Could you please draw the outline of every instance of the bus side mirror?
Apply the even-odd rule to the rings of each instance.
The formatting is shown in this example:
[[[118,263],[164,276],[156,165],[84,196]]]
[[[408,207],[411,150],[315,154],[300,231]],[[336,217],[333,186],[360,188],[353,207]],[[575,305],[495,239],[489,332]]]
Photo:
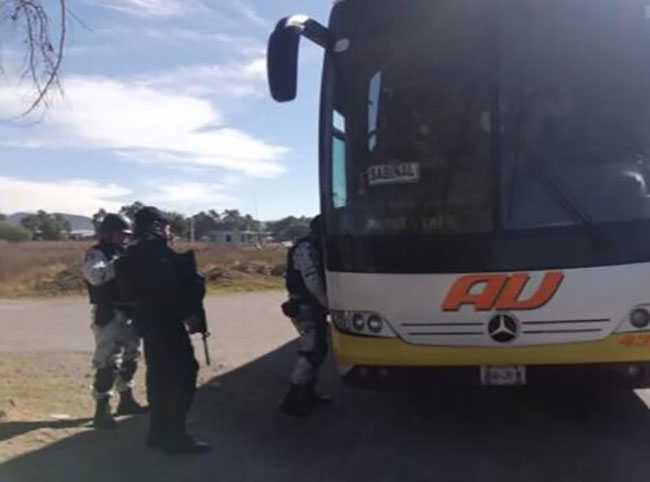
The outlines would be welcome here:
[[[287,102],[295,99],[297,88],[297,68],[300,37],[303,36],[324,48],[328,48],[330,44],[330,34],[328,29],[316,21],[304,15],[295,15],[281,20],[277,25],[269,40],[267,55],[267,66],[269,85],[272,97],[279,102]]]

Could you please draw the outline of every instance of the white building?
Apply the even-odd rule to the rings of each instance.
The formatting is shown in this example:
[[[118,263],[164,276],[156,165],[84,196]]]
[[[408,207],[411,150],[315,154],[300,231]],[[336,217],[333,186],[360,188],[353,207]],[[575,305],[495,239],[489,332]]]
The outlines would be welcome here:
[[[213,231],[208,235],[206,240],[217,245],[228,246],[235,246],[239,247],[244,246],[252,247],[264,245],[271,239],[270,233],[258,231]]]

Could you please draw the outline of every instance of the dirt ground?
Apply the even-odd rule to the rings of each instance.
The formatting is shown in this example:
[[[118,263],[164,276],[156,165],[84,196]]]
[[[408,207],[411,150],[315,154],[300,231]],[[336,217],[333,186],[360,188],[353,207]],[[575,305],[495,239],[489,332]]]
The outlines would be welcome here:
[[[84,297],[43,300],[12,300],[0,301],[0,328],[3,334],[0,338],[0,462],[72,435],[90,430],[90,417],[93,411],[93,400],[89,397],[94,374],[91,365],[93,341],[90,325],[88,304]],[[277,308],[283,296],[279,291],[255,294],[210,296],[206,303],[211,333],[209,343],[212,365],[206,366],[203,344],[198,337],[194,337],[196,354],[202,366],[199,375],[199,384],[212,389],[220,385],[212,380],[286,343],[294,337],[294,333]],[[144,365],[136,377],[136,395],[142,400],[146,400],[144,390]]]
[[[324,372],[322,386],[336,397],[336,405],[319,411],[307,420],[286,419],[274,411],[286,387],[286,376],[295,354],[292,329],[277,311],[282,293],[265,293],[214,296],[207,299],[212,335],[210,342],[214,363],[209,369],[202,365],[200,388],[190,421],[191,430],[214,445],[214,453],[201,457],[168,457],[144,447],[147,417],[123,418],[117,431],[99,432],[89,429],[92,339],[88,325],[88,308],[83,298],[0,302],[0,482],[51,481],[249,481],[463,481],[602,481],[647,482],[650,478],[650,396],[647,391],[631,392],[575,393],[570,390],[542,392],[516,390],[486,391],[432,387],[431,391],[416,394],[368,392],[342,387],[330,359]],[[204,360],[196,344],[198,359]]]

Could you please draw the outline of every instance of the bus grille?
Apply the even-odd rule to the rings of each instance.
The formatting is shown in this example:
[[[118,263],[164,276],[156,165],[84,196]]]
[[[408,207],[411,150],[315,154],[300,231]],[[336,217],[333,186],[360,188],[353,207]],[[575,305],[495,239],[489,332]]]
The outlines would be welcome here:
[[[609,335],[612,329],[611,319],[605,318],[588,319],[532,321],[518,320],[518,331],[516,337],[507,345],[536,345],[552,343],[568,343],[601,339]],[[491,336],[488,329],[488,322],[426,322],[424,323],[404,323],[400,325],[400,331],[403,338],[410,343],[427,345],[474,346],[494,346],[504,345]]]

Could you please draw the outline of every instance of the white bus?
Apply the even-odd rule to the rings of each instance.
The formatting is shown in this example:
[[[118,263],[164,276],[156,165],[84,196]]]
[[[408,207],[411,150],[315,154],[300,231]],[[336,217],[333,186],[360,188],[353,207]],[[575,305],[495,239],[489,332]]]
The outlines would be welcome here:
[[[326,259],[334,350],[345,381],[363,387],[389,387],[406,383],[423,385],[443,381],[496,385],[560,383],[633,387],[650,386],[650,3],[636,0],[342,0],[334,3],[328,28],[302,15],[281,20],[269,41],[268,62],[271,95],[280,102],[295,98],[299,39],[304,36],[324,47],[320,134],[320,178],[321,208],[326,228]]]

